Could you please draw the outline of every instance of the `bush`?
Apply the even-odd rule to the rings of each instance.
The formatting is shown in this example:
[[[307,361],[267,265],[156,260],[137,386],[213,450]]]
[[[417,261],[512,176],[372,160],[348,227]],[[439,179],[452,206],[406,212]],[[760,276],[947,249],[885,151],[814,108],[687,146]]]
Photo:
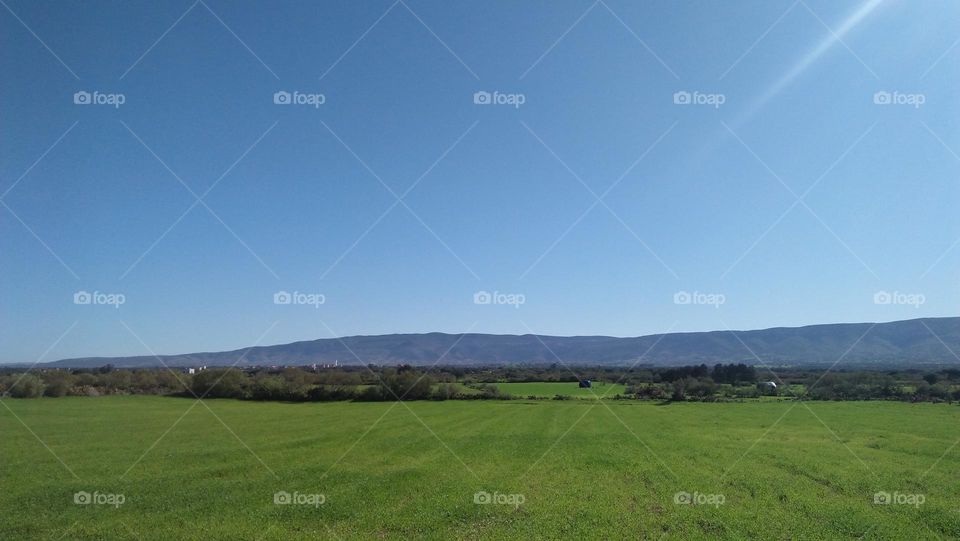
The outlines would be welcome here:
[[[115,370],[104,375],[101,379],[105,384],[111,393],[128,393],[131,387],[132,377],[131,372],[124,370]]]
[[[413,370],[402,367],[394,371],[387,371],[380,382],[381,394],[386,400],[417,400],[430,398],[431,394],[432,380],[429,376],[422,375]]]
[[[131,379],[131,386],[133,390],[143,393],[152,393],[157,391],[159,387],[157,377],[156,378],[157,371],[151,370],[138,370],[133,373]]]
[[[94,397],[102,395],[97,388],[92,386],[77,386],[72,390],[71,394],[75,396],[83,396]]]
[[[437,387],[433,392],[431,397],[435,400],[446,400],[455,398],[458,393],[456,385],[448,383],[444,383],[437,386]]]
[[[353,399],[359,397],[353,387],[338,385],[320,385],[310,389],[307,393],[307,399],[313,401],[336,401]]]
[[[250,391],[250,398],[257,400],[282,400],[289,399],[290,393],[286,382],[283,377],[275,376],[257,377],[252,385]]]
[[[66,395],[71,388],[70,383],[64,379],[58,379],[46,385],[44,390],[43,395],[49,397],[62,397]]]
[[[43,395],[45,387],[43,383],[37,376],[28,373],[20,376],[14,375],[8,391],[7,392],[12,398],[37,398]]]
[[[42,372],[41,379],[45,385],[44,396],[53,397],[61,397],[67,395],[73,386],[74,377],[69,372],[57,370]]]
[[[383,395],[380,385],[379,386],[371,386],[364,389],[357,397],[358,400],[365,401],[380,401],[392,399]]]
[[[512,396],[507,393],[502,392],[496,385],[488,384],[482,384],[477,388],[481,391],[477,398],[482,399],[512,399]]]
[[[640,385],[631,386],[626,389],[626,393],[639,399],[652,399],[661,400],[667,398],[667,393],[661,385],[648,383],[645,383]]]
[[[754,386],[749,387],[735,387],[732,391],[732,395],[737,398],[756,398],[760,396],[760,391]]]
[[[205,370],[194,375],[191,386],[193,392],[197,397],[222,398],[245,398],[248,393],[247,389],[248,377],[239,370],[229,368],[227,369],[215,369]]]
[[[96,375],[89,373],[85,372],[77,375],[76,378],[76,384],[79,386],[95,386],[98,382]]]

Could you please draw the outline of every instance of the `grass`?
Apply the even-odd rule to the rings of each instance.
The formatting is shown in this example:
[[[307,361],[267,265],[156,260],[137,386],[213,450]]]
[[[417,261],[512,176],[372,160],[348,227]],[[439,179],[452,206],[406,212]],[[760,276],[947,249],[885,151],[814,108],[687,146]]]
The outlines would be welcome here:
[[[960,537],[960,446],[951,448],[959,436],[960,407],[884,402],[818,402],[676,403],[664,406],[633,401],[471,401],[395,403],[263,403],[213,399],[197,406],[193,400],[157,397],[60,398],[2,401],[0,416],[0,539],[479,539],[631,538],[646,539],[947,539]],[[273,504],[274,493],[323,493],[327,501],[318,507]],[[82,491],[125,495],[120,507],[73,504],[73,494]],[[877,491],[925,495],[923,505],[873,505]],[[676,505],[673,499],[678,491],[723,495],[723,505]],[[523,494],[523,505],[475,505],[475,492]]]
[[[552,398],[557,395],[563,395],[578,398],[589,398],[604,397],[611,398],[626,391],[626,386],[622,384],[609,384],[602,382],[594,382],[592,388],[579,388],[578,382],[530,382],[528,383],[500,383],[496,384],[500,390],[515,397],[524,398],[530,396]]]

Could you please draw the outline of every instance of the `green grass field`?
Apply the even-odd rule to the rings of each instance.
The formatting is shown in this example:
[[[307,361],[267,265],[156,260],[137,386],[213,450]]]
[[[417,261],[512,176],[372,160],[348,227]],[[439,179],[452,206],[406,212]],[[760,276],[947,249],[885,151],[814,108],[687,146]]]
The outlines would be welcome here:
[[[601,382],[594,382],[592,388],[580,388],[576,382],[531,382],[529,383],[500,383],[496,384],[501,391],[519,398],[525,398],[529,396],[551,398],[557,395],[563,395],[578,398],[589,398],[604,397],[611,398],[626,391],[626,386],[622,384],[609,384]]]
[[[638,539],[947,539],[960,537],[960,446],[950,448],[960,436],[960,407],[944,405],[876,402],[820,402],[678,403],[662,405],[632,401],[467,401],[395,403],[269,403],[211,400],[199,405],[188,399],[153,397],[79,398],[3,400],[0,418],[0,539],[263,539]],[[880,491],[924,497],[922,505],[874,505],[874,494]],[[124,495],[122,506],[74,504],[78,492]],[[276,492],[325,495],[323,505],[274,504]],[[477,492],[498,493],[500,499],[522,504],[474,504]],[[687,492],[718,505],[675,504],[676,493]]]

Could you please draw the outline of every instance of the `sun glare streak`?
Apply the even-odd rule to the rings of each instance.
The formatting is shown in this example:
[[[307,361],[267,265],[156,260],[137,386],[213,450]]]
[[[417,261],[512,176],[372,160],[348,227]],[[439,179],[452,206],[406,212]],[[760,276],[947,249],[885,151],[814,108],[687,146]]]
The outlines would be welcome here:
[[[773,98],[799,77],[825,54],[830,49],[839,42],[854,28],[876,9],[885,0],[867,0],[862,4],[842,22],[840,26],[821,40],[783,75],[768,87],[761,96],[755,99],[737,121],[733,122],[734,127],[740,126],[752,117]]]

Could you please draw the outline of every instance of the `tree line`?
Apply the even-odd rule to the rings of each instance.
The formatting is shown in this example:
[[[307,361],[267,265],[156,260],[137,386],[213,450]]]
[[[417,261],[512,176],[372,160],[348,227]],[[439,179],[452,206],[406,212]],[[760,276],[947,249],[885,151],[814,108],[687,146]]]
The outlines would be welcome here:
[[[705,401],[749,399],[764,395],[815,400],[885,400],[945,402],[960,401],[960,369],[953,368],[930,371],[915,369],[880,371],[850,370],[827,371],[816,369],[778,368],[774,370],[739,363],[672,367],[569,367],[561,365],[486,367],[439,367],[428,369],[406,365],[387,367],[373,365],[320,369],[300,367],[270,368],[214,368],[189,374],[168,369],[116,369],[110,366],[93,369],[37,369],[24,372],[13,369],[0,369],[0,396],[18,398],[138,394],[255,400],[299,401],[327,401],[346,400],[369,401],[478,399],[507,399],[512,397],[500,391],[496,384],[507,382],[575,382],[587,380],[626,384],[626,391],[610,398],[676,401],[696,400]]]

